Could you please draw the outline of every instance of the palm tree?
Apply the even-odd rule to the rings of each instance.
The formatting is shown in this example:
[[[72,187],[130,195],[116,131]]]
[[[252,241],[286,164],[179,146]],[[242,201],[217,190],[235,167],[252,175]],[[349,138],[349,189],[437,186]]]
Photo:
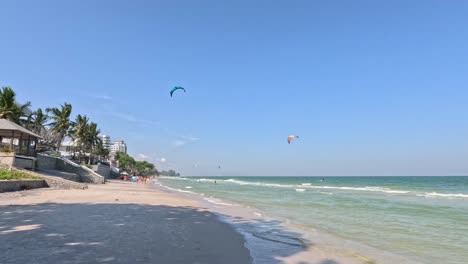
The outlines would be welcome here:
[[[0,91],[0,118],[4,118],[16,123],[20,125],[21,118],[26,116],[25,112],[28,107],[32,104],[28,102],[22,105],[16,102],[16,93],[9,87],[3,87]]]
[[[96,148],[99,144],[102,144],[102,141],[100,137],[99,138],[100,131],[101,130],[97,129],[97,124],[93,122],[92,122],[87,126],[86,133],[86,144],[87,148],[85,148],[89,151],[90,155],[89,164],[91,164],[91,156],[93,151],[92,150]]]
[[[77,145],[79,151],[80,161],[81,161],[82,152],[87,143],[87,135],[89,123],[89,118],[85,115],[83,116],[79,114],[76,118],[72,128],[70,132],[70,136],[73,138]]]
[[[110,153],[109,149],[108,149],[103,146],[102,139],[101,142],[94,148],[93,153],[98,156],[98,160],[102,160],[100,161],[107,159]]]
[[[45,114],[44,113],[41,108],[38,108],[37,110],[29,115],[28,116],[26,121],[25,119],[25,127],[35,133],[39,135],[41,135],[42,134],[44,130],[49,117]]]
[[[54,121],[49,124],[51,128],[52,132],[58,135],[59,138],[57,146],[57,152],[60,148],[61,144],[65,137],[65,136],[69,135],[71,129],[73,125],[73,121],[70,121],[70,117],[72,110],[72,105],[67,103],[62,104],[64,105],[60,105],[60,109],[56,107],[46,109],[47,112],[51,112],[53,114],[49,117]]]
[[[89,145],[89,147],[93,148],[97,146],[100,143],[102,143],[100,136],[99,138],[100,131],[101,130],[97,129],[97,124],[93,122],[91,122],[88,127],[87,132],[87,142]]]

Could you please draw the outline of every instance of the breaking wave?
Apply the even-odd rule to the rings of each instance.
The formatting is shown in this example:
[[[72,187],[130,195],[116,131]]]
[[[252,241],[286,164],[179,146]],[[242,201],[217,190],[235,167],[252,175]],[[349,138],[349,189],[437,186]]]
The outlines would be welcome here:
[[[233,179],[223,180],[226,182],[242,185],[260,186],[267,187],[290,188],[298,189],[298,187],[303,188],[318,189],[340,190],[361,191],[376,192],[380,192],[392,194],[405,194],[411,191],[398,190],[394,190],[389,188],[383,187],[375,187],[371,186],[361,187],[334,186],[321,186],[313,185],[309,183],[303,183],[300,185],[276,184],[272,183],[254,182],[250,182],[239,180]]]
[[[458,199],[468,199],[468,194],[452,194],[448,193],[448,194],[443,193],[431,192],[426,192],[426,193],[422,195],[417,195],[419,196],[423,196],[429,198],[441,198]]]
[[[317,193],[319,193],[331,195],[333,190],[342,191],[348,191],[369,192],[399,195],[411,194],[419,197],[432,198],[459,199],[468,199],[468,194],[460,193],[449,193],[427,192],[420,192],[404,190],[397,190],[386,187],[376,186],[355,187],[347,186],[328,186],[314,185],[311,183],[289,184],[270,183],[266,182],[245,181],[237,179],[207,179],[203,178],[199,179],[193,179],[178,177],[164,177],[173,180],[183,180],[197,182],[205,182],[212,183],[215,181],[218,183],[235,184],[243,186],[252,186],[276,188],[282,188],[291,189],[297,192],[303,192],[309,189],[315,189]],[[188,186],[184,188],[192,189]],[[181,191],[185,193],[190,191]]]

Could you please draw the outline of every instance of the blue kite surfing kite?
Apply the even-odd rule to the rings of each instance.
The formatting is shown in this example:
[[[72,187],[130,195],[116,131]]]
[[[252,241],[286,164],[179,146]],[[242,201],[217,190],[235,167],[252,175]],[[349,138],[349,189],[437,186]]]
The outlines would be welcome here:
[[[172,88],[170,92],[170,96],[172,97],[174,92],[177,90],[183,90],[185,93],[186,91],[183,87],[177,86],[176,86]]]

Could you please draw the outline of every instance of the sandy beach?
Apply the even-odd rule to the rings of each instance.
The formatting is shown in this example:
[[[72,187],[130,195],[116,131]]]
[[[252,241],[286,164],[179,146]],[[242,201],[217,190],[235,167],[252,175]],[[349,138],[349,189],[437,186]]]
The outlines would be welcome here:
[[[279,242],[262,238],[261,235],[249,240],[257,244],[258,251],[249,252],[245,238],[232,225],[220,220],[219,215],[232,218],[238,226],[273,225],[279,237],[285,237],[293,233],[283,228],[280,223],[260,219],[255,221],[230,214],[227,210],[222,213],[213,208],[208,209],[199,201],[175,193],[167,192],[151,184],[111,181],[103,185],[90,185],[88,190],[40,189],[0,194],[0,252],[2,252],[2,263],[14,264],[25,263],[45,264],[50,263],[193,263],[208,264],[231,263],[236,264],[253,263],[253,257],[260,263],[311,264],[374,263],[364,259],[326,252],[313,245],[296,245],[296,241],[284,241],[283,251],[276,251],[272,245]]]
[[[196,202],[172,194],[154,190],[149,185],[117,181],[101,185],[90,185],[88,190],[37,189],[28,191],[0,194],[0,241],[1,263],[6,264],[35,263],[39,264],[54,263],[222,263],[251,263],[249,252],[245,247],[243,237],[229,225],[218,220],[216,215],[199,207]]]

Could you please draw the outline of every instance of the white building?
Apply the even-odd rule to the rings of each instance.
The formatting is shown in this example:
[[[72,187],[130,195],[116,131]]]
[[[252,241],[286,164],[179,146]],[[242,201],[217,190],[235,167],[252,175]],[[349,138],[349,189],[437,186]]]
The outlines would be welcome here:
[[[110,137],[111,136],[103,135],[102,134],[101,138],[103,145],[103,147],[109,150],[111,150],[111,145],[112,145]]]
[[[76,141],[70,140],[69,141],[65,141],[61,143],[59,151],[61,156],[63,157],[70,158],[74,156],[74,154],[77,150],[77,145]]]
[[[114,141],[111,146],[110,149],[111,153],[122,152],[127,153],[127,147],[126,142],[125,144],[123,140],[118,140],[120,141]]]

